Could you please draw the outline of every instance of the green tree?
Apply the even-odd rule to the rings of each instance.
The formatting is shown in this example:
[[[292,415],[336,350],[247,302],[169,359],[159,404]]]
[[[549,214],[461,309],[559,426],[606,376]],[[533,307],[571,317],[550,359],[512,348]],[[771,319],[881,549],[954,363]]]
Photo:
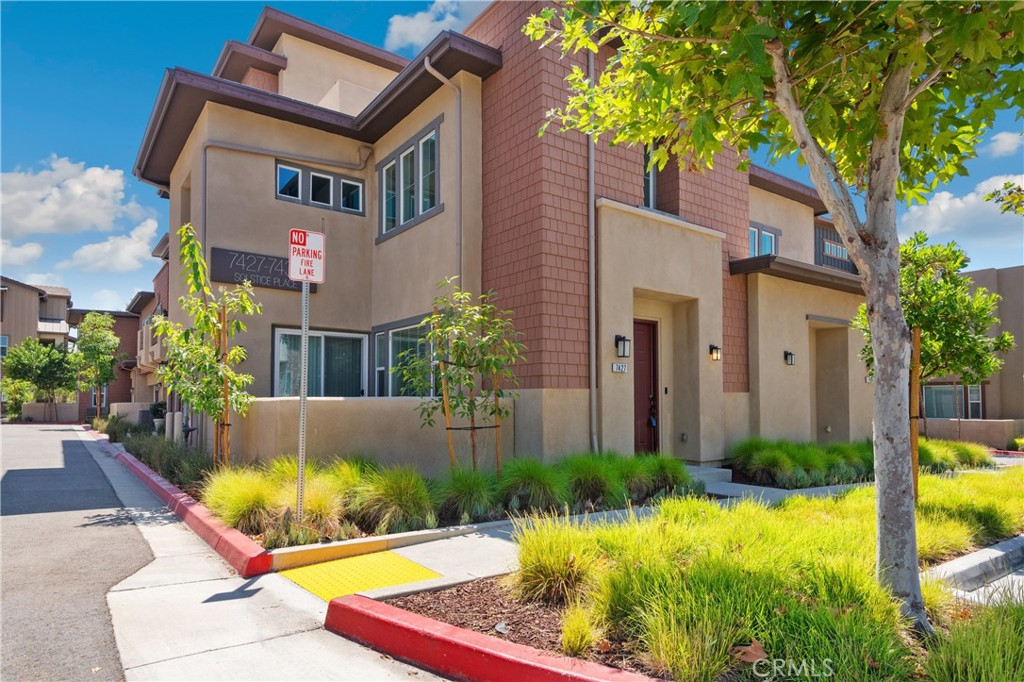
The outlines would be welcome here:
[[[457,469],[452,426],[452,417],[466,420],[469,424],[473,471],[478,467],[477,431],[482,428],[495,429],[496,468],[499,478],[501,473],[501,420],[510,415],[509,401],[515,397],[508,391],[519,384],[513,369],[525,350],[520,333],[514,328],[510,312],[498,309],[494,302],[497,295],[492,291],[476,297],[461,288],[454,277],[439,284],[448,291],[434,299],[433,312],[420,323],[426,330],[423,346],[403,352],[394,371],[400,373],[404,384],[418,395],[430,396],[434,387],[440,388],[440,395],[424,398],[419,405],[423,426],[433,426],[438,411],[444,414],[451,470]]]
[[[0,391],[3,395],[3,400],[8,414],[15,419],[20,418],[23,404],[33,399],[36,392],[35,386],[30,382],[23,380],[17,380],[7,376],[3,376],[0,380]]]
[[[111,314],[91,312],[86,314],[78,329],[79,334],[77,348],[81,356],[80,383],[83,387],[93,389],[97,416],[101,415],[102,386],[111,383],[116,377],[115,364],[117,360],[117,350],[120,344],[120,339],[113,331],[115,320]]]
[[[10,348],[3,362],[4,379],[27,382],[43,395],[44,401],[52,407],[58,392],[73,391],[77,388],[81,361],[81,355],[64,347],[50,344],[44,344],[33,338],[27,338],[22,343]]]
[[[178,394],[188,404],[211,417],[215,425],[214,452],[214,466],[230,466],[229,418],[232,411],[244,416],[255,397],[245,390],[253,381],[252,375],[238,372],[233,368],[246,359],[245,347],[239,345],[231,346],[229,340],[247,329],[241,317],[262,314],[262,306],[253,300],[252,284],[247,280],[229,290],[221,286],[215,296],[211,289],[203,249],[191,224],[184,224],[178,231],[180,242],[180,262],[183,278],[189,293],[179,298],[179,305],[192,323],[187,327],[160,316],[154,317],[154,333],[166,341],[166,361],[156,371],[168,390]]]
[[[1024,215],[1024,188],[1012,182],[1006,182],[1003,186],[991,192],[984,197],[988,201],[992,201],[998,204],[1002,213],[1014,213],[1020,215]]]
[[[922,199],[928,191],[966,170],[964,166],[1000,108],[1024,105],[1024,74],[1021,70],[1024,14],[1015,3],[977,2],[908,3],[890,2],[602,2],[572,0],[531,17],[524,30],[531,38],[557,44],[563,54],[614,46],[615,53],[597,75],[574,65],[567,80],[572,92],[565,106],[549,114],[549,122],[595,135],[610,133],[615,144],[658,144],[651,162],[663,167],[672,156],[684,167],[710,166],[722,152],[746,152],[766,145],[775,158],[798,153],[862,276],[876,365],[873,407],[877,505],[877,569],[879,578],[901,602],[902,612],[924,631],[931,631],[921,597],[909,452],[908,377],[910,338],[899,296],[899,247],[896,226],[896,199]],[[864,220],[858,212],[857,197],[863,197]]]

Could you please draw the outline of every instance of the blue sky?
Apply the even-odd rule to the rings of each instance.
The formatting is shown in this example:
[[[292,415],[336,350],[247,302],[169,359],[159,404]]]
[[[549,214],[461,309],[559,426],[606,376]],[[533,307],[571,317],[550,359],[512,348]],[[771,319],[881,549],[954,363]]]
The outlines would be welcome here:
[[[156,197],[154,189],[135,180],[130,173],[165,67],[179,66],[209,74],[226,39],[246,40],[264,3],[235,2],[103,3],[4,2],[0,6],[0,169],[3,173],[3,274],[25,281],[69,286],[77,306],[120,310],[137,290],[149,289],[158,263],[148,256],[158,237],[168,230],[167,202]],[[923,227],[943,241],[956,239],[967,249],[975,267],[1000,267],[1024,263],[1024,230],[1019,219],[1000,215],[979,198],[995,176],[1024,174],[1021,123],[1008,113],[1001,116],[977,159],[967,164],[971,174],[940,189],[925,206],[901,210],[901,232]],[[411,56],[442,28],[460,29],[481,10],[481,3],[432,2],[280,2],[273,6],[352,37]],[[806,172],[787,159],[776,170],[806,182]]]

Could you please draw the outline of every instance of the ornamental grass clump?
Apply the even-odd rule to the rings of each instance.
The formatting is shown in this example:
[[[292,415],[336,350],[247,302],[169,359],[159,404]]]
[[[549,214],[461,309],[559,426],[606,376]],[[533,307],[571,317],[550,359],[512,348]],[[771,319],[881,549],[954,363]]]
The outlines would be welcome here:
[[[204,504],[227,524],[248,535],[257,535],[272,527],[277,510],[278,487],[269,480],[261,470],[240,467],[219,469],[209,476],[205,484],[202,497]]]
[[[317,536],[317,541],[326,541],[344,539],[351,536],[351,524],[346,524],[344,502],[330,479],[323,475],[312,475],[305,481],[302,525]],[[277,485],[276,505],[280,513],[285,514],[294,522],[297,499],[297,490],[294,479]]]
[[[614,460],[619,478],[630,501],[634,503],[640,503],[652,496],[655,492],[654,480],[650,467],[646,465],[643,458],[635,456],[620,456]]]
[[[564,479],[557,470],[536,460],[525,458],[514,460],[506,465],[499,483],[498,498],[503,507],[510,511],[547,511],[559,508],[569,502],[569,496]]]
[[[602,507],[615,508],[625,506],[627,493],[619,475],[619,469],[616,456],[608,456],[593,454],[582,454],[569,457],[558,463],[558,468],[565,481],[572,500],[576,507],[593,509]]]
[[[354,518],[365,531],[379,534],[398,533],[436,527],[437,521],[426,480],[409,466],[366,471],[354,492]]]
[[[275,458],[265,465],[265,469],[268,479],[276,485],[293,484],[298,480],[299,463],[297,455],[288,455]],[[307,458],[305,462],[305,475],[307,480],[316,476],[319,472],[318,464],[312,460]]]
[[[594,584],[599,568],[599,560],[592,544],[588,542],[582,526],[575,524],[566,516],[545,515],[534,517],[522,517],[514,520],[513,538],[519,546],[520,571],[516,575],[514,584],[517,594],[526,599],[561,604],[578,600],[588,588]]]
[[[1001,682],[1024,679],[1024,590],[1018,588],[1016,592],[1008,590],[996,595],[994,602],[988,606],[976,606],[966,614],[970,617],[962,617],[952,622],[947,633],[939,633],[924,664],[925,678],[932,682]]]
[[[977,443],[962,441],[946,441],[947,446],[952,449],[955,456],[959,464],[964,467],[970,468],[993,467],[994,463],[987,446]]]
[[[441,524],[464,524],[486,520],[494,515],[496,504],[496,480],[494,475],[469,469],[460,469],[453,472],[437,486],[435,496],[438,518]]]
[[[577,657],[584,656],[594,644],[598,635],[598,629],[593,622],[593,618],[588,609],[582,606],[577,602],[567,606],[562,616],[562,623],[561,646],[563,652],[568,655]]]
[[[212,464],[210,457],[203,451],[170,441],[163,437],[150,434],[131,433],[124,438],[125,449],[142,462],[176,486],[194,495],[199,484],[210,471]]]
[[[679,487],[689,484],[692,480],[681,461],[669,456],[657,454],[641,457],[652,481],[652,488],[654,493],[673,494]]]
[[[959,462],[953,449],[944,441],[921,438],[918,442],[918,448],[919,466],[924,468],[933,473],[940,473],[956,469]]]

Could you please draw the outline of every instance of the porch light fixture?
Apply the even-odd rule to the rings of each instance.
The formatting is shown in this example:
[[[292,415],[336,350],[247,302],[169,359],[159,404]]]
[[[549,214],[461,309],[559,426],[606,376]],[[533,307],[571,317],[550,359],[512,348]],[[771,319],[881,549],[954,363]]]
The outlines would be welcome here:
[[[617,356],[620,358],[629,358],[631,350],[631,341],[628,337],[621,335],[615,335],[615,344],[617,351]]]
[[[787,350],[784,353],[784,360],[786,365],[791,366],[795,366],[795,353]]]
[[[721,361],[722,357],[722,351],[721,347],[713,344],[709,345],[709,356],[712,361]]]

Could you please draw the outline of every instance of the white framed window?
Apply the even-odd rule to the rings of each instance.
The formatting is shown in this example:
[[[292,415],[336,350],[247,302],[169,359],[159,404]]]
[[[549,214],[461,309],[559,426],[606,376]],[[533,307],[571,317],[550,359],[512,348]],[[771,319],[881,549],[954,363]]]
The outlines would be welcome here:
[[[824,255],[833,258],[843,260],[848,260],[848,251],[844,246],[836,242],[825,240],[824,239],[823,246]]]
[[[955,419],[959,414],[962,418],[975,419],[983,418],[983,402],[981,385],[963,385],[941,384],[939,385],[927,385],[922,388],[924,403],[924,413],[927,418],[938,418]]]
[[[414,350],[419,357],[424,357],[430,352],[426,339],[427,328],[418,325],[391,330],[389,334],[389,371],[401,365],[402,360],[401,356],[405,351]],[[417,396],[416,392],[404,382],[400,371],[392,371],[391,378],[389,396]]]
[[[301,169],[278,163],[277,166],[277,196],[283,198],[301,201],[302,193],[302,174]]]
[[[315,172],[310,172],[310,202],[314,204],[331,207],[333,206],[333,191],[334,179],[332,176]]]
[[[363,187],[362,183],[341,179],[340,183],[341,197],[340,207],[344,211],[363,212]]]
[[[967,402],[968,408],[965,412],[968,419],[982,419],[983,412],[982,409],[982,394],[980,385],[970,385],[966,387],[967,393]]]
[[[397,165],[393,160],[382,169],[382,211],[383,223],[382,230],[385,234],[397,226]]]
[[[433,130],[419,141],[420,214],[428,211],[437,205],[437,131]]]
[[[645,146],[643,153],[643,206],[647,208],[655,209],[657,203],[656,172],[656,168],[651,166],[652,147]]]
[[[748,228],[748,253],[749,257],[753,257],[767,255],[778,255],[779,241],[781,234],[780,230],[755,223]]]
[[[400,187],[401,191],[400,206],[400,223],[404,224],[411,220],[416,214],[416,196],[417,192],[415,170],[415,157],[413,148],[400,155]]]
[[[367,337],[363,334],[338,332],[310,331],[309,336],[307,377],[307,392],[309,396],[344,397],[366,396]],[[301,330],[289,329],[276,329],[274,333],[275,355],[274,396],[296,396],[300,393],[301,371]]]
[[[388,353],[387,333],[382,332],[375,334],[375,395],[383,397],[388,395],[389,388],[388,373],[388,362],[389,358]]]

